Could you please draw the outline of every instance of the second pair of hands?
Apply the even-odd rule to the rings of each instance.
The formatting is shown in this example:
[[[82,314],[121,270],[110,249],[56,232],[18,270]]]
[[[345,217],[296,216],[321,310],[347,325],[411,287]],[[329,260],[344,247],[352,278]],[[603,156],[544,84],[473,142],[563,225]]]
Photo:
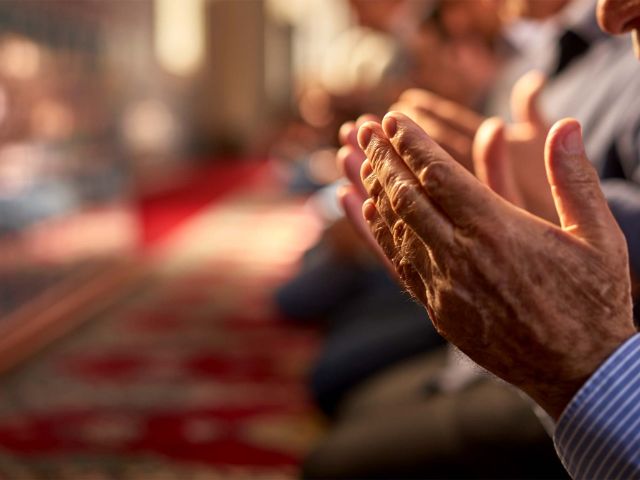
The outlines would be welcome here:
[[[525,391],[556,419],[577,390],[612,352],[634,334],[626,243],[602,196],[597,175],[585,155],[579,125],[575,120],[560,121],[549,131],[539,123],[546,146],[534,153],[535,135],[523,136],[518,148],[529,144],[527,152],[542,169],[542,180],[550,198],[554,216],[529,214],[531,200],[515,174],[523,157],[510,158],[516,150],[509,137],[513,132],[497,120],[480,121],[470,148],[448,142],[440,135],[444,149],[403,113],[389,113],[380,125],[367,116],[342,128],[338,160],[353,185],[342,192],[342,201],[349,218],[377,250],[415,297],[424,304],[437,330],[479,364]],[[465,166],[464,152],[469,152],[471,158]],[[536,98],[534,88],[526,99]],[[533,182],[531,172],[522,177]],[[481,182],[468,172],[473,169]],[[450,153],[461,157],[457,163]]]
[[[535,70],[521,77],[512,89],[511,98],[512,124],[506,125],[498,117],[486,118],[463,106],[422,89],[412,89],[405,91],[389,110],[401,112],[413,120],[455,160],[476,175],[478,179],[511,203],[553,223],[558,223],[558,218],[548,182],[543,159],[545,141],[550,127],[538,108],[539,97],[545,83],[545,75]],[[366,224],[360,214],[362,204],[369,195],[360,178],[360,170],[366,156],[357,141],[357,130],[368,121],[379,122],[379,118],[370,114],[364,114],[357,121],[345,123],[340,130],[339,139],[342,146],[337,155],[338,167],[352,183],[355,195],[342,196],[343,207],[361,235],[378,254],[392,271],[391,266],[372,237]]]
[[[513,88],[511,94],[511,123],[506,125],[497,117],[487,119],[464,107],[423,90],[413,89],[405,92],[389,110],[402,112],[411,118],[454,158],[500,195],[514,204],[534,214],[557,224],[558,219],[553,200],[547,181],[543,158],[545,142],[550,125],[539,110],[539,98],[545,83],[545,77],[541,72],[533,71],[520,78]]]

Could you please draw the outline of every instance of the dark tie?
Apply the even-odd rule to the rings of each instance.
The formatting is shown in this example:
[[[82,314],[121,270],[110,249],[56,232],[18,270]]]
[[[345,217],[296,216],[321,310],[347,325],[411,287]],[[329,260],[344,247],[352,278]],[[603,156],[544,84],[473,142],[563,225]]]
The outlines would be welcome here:
[[[555,68],[550,75],[552,77],[558,76],[572,61],[578,58],[585,53],[590,48],[590,43],[577,33],[571,30],[567,30],[559,39],[559,49],[558,62]]]

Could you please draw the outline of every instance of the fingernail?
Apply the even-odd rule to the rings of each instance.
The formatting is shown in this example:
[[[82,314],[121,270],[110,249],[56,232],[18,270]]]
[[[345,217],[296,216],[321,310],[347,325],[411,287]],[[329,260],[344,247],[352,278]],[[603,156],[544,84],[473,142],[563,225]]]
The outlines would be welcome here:
[[[363,150],[366,149],[371,140],[372,134],[372,130],[368,127],[364,126],[359,128],[358,135],[358,142],[360,146]]]
[[[394,137],[397,132],[397,121],[394,117],[387,115],[384,119],[382,123],[383,129],[386,135],[390,138]]]
[[[373,202],[371,199],[367,199],[364,203],[362,209],[363,214],[364,218],[368,221],[372,221],[374,219],[376,210]]]
[[[562,140],[562,145],[566,153],[571,154],[581,154],[583,150],[582,138],[580,128],[578,125],[574,125],[569,131],[565,133],[564,137]]]

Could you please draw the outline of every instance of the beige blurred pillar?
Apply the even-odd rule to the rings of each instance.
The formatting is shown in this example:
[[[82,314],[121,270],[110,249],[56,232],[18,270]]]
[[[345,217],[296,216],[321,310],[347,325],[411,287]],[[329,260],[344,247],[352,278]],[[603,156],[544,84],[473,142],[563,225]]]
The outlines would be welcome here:
[[[265,89],[264,4],[263,0],[208,0],[206,7],[206,58],[201,78],[194,94],[193,103],[199,125],[194,125],[200,134],[200,142],[219,149],[233,147],[246,148],[265,120]]]

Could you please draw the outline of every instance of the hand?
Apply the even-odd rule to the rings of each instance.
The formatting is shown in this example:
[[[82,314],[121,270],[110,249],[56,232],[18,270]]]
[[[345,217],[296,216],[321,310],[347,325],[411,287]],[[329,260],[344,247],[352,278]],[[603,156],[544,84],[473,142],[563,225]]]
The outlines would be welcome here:
[[[412,119],[451,155],[454,159],[473,172],[472,155],[473,138],[485,118],[470,109],[452,101],[444,99],[436,94],[420,89],[411,89],[404,92],[399,98],[398,102],[391,106],[390,110],[402,112]]]
[[[528,211],[558,225],[559,221],[545,170],[544,155],[545,143],[550,126],[539,111],[538,100],[546,80],[544,75],[533,70],[520,78],[513,88],[511,94],[512,124],[505,129],[506,147],[503,163],[511,163],[511,166],[499,170],[504,173],[512,173],[514,177],[514,182],[520,192],[523,203],[522,207]],[[474,153],[481,149],[483,145],[474,145]],[[484,126],[479,129],[477,140],[482,140],[481,132]],[[474,165],[477,165],[479,159],[474,157]]]
[[[499,168],[499,174],[510,174],[514,179],[502,179],[491,187],[501,196],[511,195],[517,190],[518,206],[557,224],[558,220],[550,190],[547,183],[543,159],[545,141],[549,126],[539,111],[537,105],[539,96],[545,83],[545,77],[538,72],[532,71],[521,77],[512,89],[511,104],[513,123],[496,131],[496,118],[486,119],[466,107],[444,99],[432,93],[417,89],[407,90],[391,108],[409,116],[455,159],[469,170],[479,175],[490,173],[493,168]],[[487,140],[505,143],[499,152],[502,157],[496,158],[487,154]],[[509,192],[503,192],[498,187],[509,183],[513,190]],[[501,139],[493,139],[492,135],[501,135]],[[492,174],[493,180],[498,180],[496,175]]]
[[[366,114],[359,117],[356,122],[348,122],[342,125],[339,134],[339,141],[343,146],[338,152],[336,160],[338,167],[350,181],[352,185],[344,186],[337,194],[347,217],[356,230],[387,269],[392,277],[401,282],[392,263],[372,234],[367,223],[361,214],[363,205],[368,197],[368,193],[364,186],[360,177],[360,169],[366,157],[357,140],[357,130],[368,121],[379,121],[375,115]],[[406,286],[415,297],[426,301],[421,290],[412,291],[410,286]],[[408,271],[407,276],[419,278],[418,272]],[[413,268],[408,266],[409,271]]]
[[[584,154],[579,125],[575,120],[563,120],[555,125],[547,138],[545,162],[560,223],[559,227],[521,210],[494,193],[465,170],[405,115],[391,112],[380,124],[368,122],[359,129],[358,138],[369,160],[363,163],[361,174],[372,200],[366,200],[362,210],[373,234],[403,280],[424,304],[437,330],[479,364],[525,391],[556,419],[570,400],[601,363],[634,333],[626,242],[609,210],[598,184],[597,175]]]
[[[371,234],[366,223],[360,214],[364,201],[368,198],[368,194],[361,181],[359,173],[362,164],[366,157],[357,141],[357,131],[359,127],[368,121],[378,121],[377,117],[370,114],[360,116],[356,122],[348,122],[342,125],[339,132],[339,140],[342,145],[336,156],[336,162],[339,169],[350,181],[351,185],[343,187],[338,192],[339,199],[345,212],[355,229],[384,263],[388,265],[388,260]],[[389,271],[396,272],[391,267]]]
[[[545,170],[544,157],[544,148],[549,126],[539,111],[537,105],[539,96],[545,83],[545,77],[534,70],[520,78],[512,90],[511,101],[513,123],[504,128],[500,120],[494,117],[486,120],[480,125],[474,138],[472,155],[474,171],[479,179],[488,185],[497,193],[520,207],[555,224],[559,222]]]

